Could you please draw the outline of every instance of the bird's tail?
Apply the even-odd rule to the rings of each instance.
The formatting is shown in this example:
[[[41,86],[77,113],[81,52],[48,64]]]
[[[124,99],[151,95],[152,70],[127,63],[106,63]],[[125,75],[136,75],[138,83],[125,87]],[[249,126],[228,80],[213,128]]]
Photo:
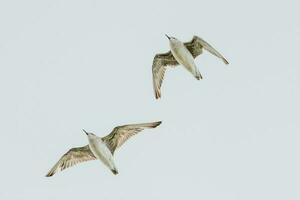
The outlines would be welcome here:
[[[116,169],[111,169],[112,173],[115,175],[119,174],[118,173],[118,170]]]
[[[196,79],[199,80],[204,78],[202,76],[198,69],[196,69],[196,73],[194,74]]]

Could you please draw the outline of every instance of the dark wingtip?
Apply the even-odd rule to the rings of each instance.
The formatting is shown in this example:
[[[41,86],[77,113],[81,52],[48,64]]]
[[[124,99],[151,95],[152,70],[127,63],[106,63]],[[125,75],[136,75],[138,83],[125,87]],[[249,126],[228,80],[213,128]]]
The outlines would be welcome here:
[[[49,177],[53,176],[53,173],[49,173],[45,175],[45,177]]]
[[[159,121],[155,122],[154,127],[153,125],[154,128],[158,126],[162,123],[162,121]]]

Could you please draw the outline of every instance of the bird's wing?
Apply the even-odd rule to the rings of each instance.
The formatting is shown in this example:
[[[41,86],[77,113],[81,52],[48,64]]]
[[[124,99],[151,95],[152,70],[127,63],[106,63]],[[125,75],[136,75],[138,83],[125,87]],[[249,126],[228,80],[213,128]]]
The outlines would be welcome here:
[[[161,124],[161,121],[157,121],[159,122],[146,123],[136,124],[132,124],[120,126],[115,127],[110,134],[102,138],[109,148],[112,154],[113,154],[116,149],[117,148],[121,146],[124,142],[132,136],[138,133],[146,128],[154,128]]]
[[[52,176],[56,173],[77,164],[82,162],[91,160],[95,160],[96,158],[91,151],[88,145],[85,146],[76,148],[73,148],[68,151],[68,152],[63,155],[60,159],[52,168],[48,173],[46,176],[48,177]]]
[[[225,64],[229,64],[229,62],[215,49],[208,43],[204,40],[201,38],[197,36],[194,36],[192,40],[189,42],[183,43],[193,56],[194,58],[196,57],[202,53],[202,48],[203,48],[208,51],[212,54],[221,59],[222,59]]]
[[[160,90],[164,76],[165,71],[168,65],[169,66],[175,66],[179,64],[174,57],[171,52],[170,50],[169,52],[162,54],[156,54],[154,58],[152,67],[153,81],[153,85],[156,99],[160,98],[161,96],[161,92]]]

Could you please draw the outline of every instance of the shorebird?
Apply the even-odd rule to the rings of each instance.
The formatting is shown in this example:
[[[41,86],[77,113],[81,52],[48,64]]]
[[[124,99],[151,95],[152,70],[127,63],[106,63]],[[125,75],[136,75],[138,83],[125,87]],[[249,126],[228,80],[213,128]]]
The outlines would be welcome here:
[[[136,124],[132,124],[120,126],[115,127],[110,134],[102,138],[97,136],[92,133],[87,132],[83,130],[87,135],[89,144],[85,146],[81,147],[73,148],[63,155],[60,159],[47,174],[46,177],[52,176],[56,173],[79,163],[86,161],[94,160],[99,159],[111,170],[114,175],[118,174],[118,171],[114,163],[113,157],[114,151],[115,153],[116,148],[120,147],[124,142],[132,136],[145,129],[146,128],[154,128],[161,124],[161,121],[156,122]]]
[[[208,51],[212,54],[221,59],[225,64],[229,64],[227,60],[215,49],[211,45],[201,38],[195,35],[192,40],[188,42],[184,43],[174,37],[171,37],[167,35],[166,36],[169,40],[169,44],[171,50],[166,53],[156,54],[154,58],[152,67],[153,81],[153,85],[156,99],[161,98],[161,92],[160,90],[164,76],[165,71],[167,66],[171,66],[175,67],[175,66],[180,64],[183,66],[198,80],[202,79],[202,76],[194,62],[194,60],[198,55],[202,54],[203,50],[204,49]]]

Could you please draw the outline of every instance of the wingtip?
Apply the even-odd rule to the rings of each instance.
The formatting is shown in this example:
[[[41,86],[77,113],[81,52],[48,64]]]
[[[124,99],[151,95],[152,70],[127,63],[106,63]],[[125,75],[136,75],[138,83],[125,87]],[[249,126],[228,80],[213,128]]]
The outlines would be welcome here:
[[[52,177],[57,171],[53,169],[52,169],[44,176],[47,177]]]
[[[227,65],[230,63],[224,58],[223,57],[223,62]]]
[[[53,173],[49,173],[45,175],[45,177],[49,177],[53,176]]]
[[[155,122],[153,127],[155,128],[155,127],[159,126],[162,122],[163,121],[159,121]]]

